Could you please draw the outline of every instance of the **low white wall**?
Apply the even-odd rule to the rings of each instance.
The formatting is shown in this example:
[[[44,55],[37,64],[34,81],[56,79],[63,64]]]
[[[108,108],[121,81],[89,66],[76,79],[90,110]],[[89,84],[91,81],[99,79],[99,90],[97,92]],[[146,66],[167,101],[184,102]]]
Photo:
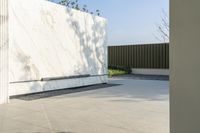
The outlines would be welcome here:
[[[103,18],[72,9],[50,2],[43,0],[10,0],[9,7],[9,17],[10,61],[10,80],[11,84],[9,89],[10,95],[15,95],[57,89],[81,86],[107,82],[107,76],[100,76],[107,74],[107,69],[106,20]],[[52,81],[39,81],[43,78],[52,77],[58,77],[78,75],[86,75],[84,74],[94,75],[98,75],[90,78],[69,79]]]
[[[152,75],[169,75],[169,69],[142,69],[132,68],[132,72],[133,74],[137,74]]]

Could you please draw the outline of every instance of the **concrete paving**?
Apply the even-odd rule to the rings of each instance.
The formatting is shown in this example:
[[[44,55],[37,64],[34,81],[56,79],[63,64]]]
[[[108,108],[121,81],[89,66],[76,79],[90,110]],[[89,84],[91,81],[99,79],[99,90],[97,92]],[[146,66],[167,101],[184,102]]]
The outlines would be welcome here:
[[[13,99],[10,104],[4,105],[0,105],[0,133],[169,133],[169,90],[168,81],[144,80],[137,80],[121,78],[117,78],[109,80],[110,83],[116,83],[122,85],[107,88],[85,91],[41,99],[28,101]]]

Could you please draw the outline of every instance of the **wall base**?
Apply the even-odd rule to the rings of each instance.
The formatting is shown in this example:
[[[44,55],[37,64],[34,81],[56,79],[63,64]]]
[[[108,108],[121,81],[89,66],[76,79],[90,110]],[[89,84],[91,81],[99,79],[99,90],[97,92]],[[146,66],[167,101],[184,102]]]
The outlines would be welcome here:
[[[45,81],[30,82],[18,83],[12,83],[11,82],[9,91],[10,96],[12,96],[26,94],[41,92],[53,90],[56,90],[68,88],[78,87],[90,85],[96,84],[107,83],[108,81],[108,77],[106,76],[99,76],[97,77],[88,77],[84,78],[68,79],[63,80]]]

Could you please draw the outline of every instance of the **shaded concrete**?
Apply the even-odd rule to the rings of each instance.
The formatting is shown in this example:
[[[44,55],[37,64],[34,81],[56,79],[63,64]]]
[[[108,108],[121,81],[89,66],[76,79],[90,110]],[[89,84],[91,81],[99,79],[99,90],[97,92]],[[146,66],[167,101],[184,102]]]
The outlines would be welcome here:
[[[116,76],[112,77],[113,78],[118,77],[116,78],[121,77],[122,77],[126,79],[130,79],[141,80],[158,80],[169,81],[169,76],[167,75],[151,75],[137,74],[128,74],[124,75]]]
[[[93,85],[78,87],[63,89],[48,91],[36,93],[21,95],[13,96],[9,98],[13,99],[28,100],[28,101],[31,100],[36,100],[41,98],[45,98],[57,96],[67,94],[82,92],[92,90],[107,88],[109,87],[121,85],[119,84],[95,84],[97,85]]]
[[[91,90],[83,92],[79,92],[36,100],[28,101],[13,99],[10,104],[0,106],[0,132],[3,133],[65,133],[169,133],[169,112],[168,81],[142,80],[137,80],[120,78],[116,78],[108,81],[113,84],[123,84],[123,85],[100,89]]]

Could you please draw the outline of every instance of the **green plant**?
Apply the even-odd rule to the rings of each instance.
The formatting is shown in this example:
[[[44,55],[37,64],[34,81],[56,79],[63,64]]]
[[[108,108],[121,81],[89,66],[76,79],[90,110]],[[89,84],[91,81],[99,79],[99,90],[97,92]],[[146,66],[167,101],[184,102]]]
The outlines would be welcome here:
[[[114,69],[109,69],[108,71],[109,77],[122,75],[127,74],[128,74],[128,72],[124,70]]]
[[[110,69],[119,70],[126,71],[129,75],[131,72],[131,68],[130,67],[118,66],[110,66],[108,68]]]
[[[78,0],[59,0],[57,3],[65,6],[68,7],[78,10],[80,10],[84,12],[86,12],[92,14],[97,14],[95,15],[100,16],[101,15],[100,10],[97,9],[95,12],[91,12],[87,9],[87,5],[83,5],[83,7],[81,7]],[[53,0],[48,0],[53,2],[55,1]]]

